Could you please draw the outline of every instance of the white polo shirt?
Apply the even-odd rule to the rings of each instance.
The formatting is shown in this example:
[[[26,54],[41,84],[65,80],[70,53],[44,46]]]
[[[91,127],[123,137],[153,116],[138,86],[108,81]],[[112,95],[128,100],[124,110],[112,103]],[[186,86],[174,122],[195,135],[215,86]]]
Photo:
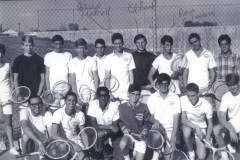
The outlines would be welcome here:
[[[41,114],[38,116],[33,116],[30,108],[23,108],[25,109],[21,109],[20,114],[20,121],[24,121],[24,120],[28,122],[29,126],[35,133],[39,133],[39,132],[45,135],[47,134],[47,128],[52,126],[52,116],[51,112],[48,111],[43,114]]]
[[[76,74],[76,78],[77,88],[79,89],[81,85],[86,85],[93,90],[95,90],[94,84],[93,73],[93,72],[97,70],[97,63],[95,59],[89,56],[88,56],[83,60],[81,60],[76,57],[72,59],[69,63],[69,73],[74,73]]]
[[[115,121],[119,119],[119,113],[118,106],[114,103],[110,101],[108,105],[104,111],[103,112],[99,105],[99,100],[97,99],[89,103],[88,113],[87,114],[92,117],[95,117],[97,121],[98,124],[103,125],[111,125],[113,121]]]
[[[96,53],[93,57],[97,62],[98,75],[100,80],[100,83],[103,82],[105,75],[105,67],[104,67],[106,63],[105,61],[106,59],[106,55],[104,55],[104,56],[100,58],[96,56]]]
[[[5,63],[1,68],[0,66],[0,94],[2,93],[6,93],[6,91],[9,95],[10,93],[10,77],[9,79],[10,69],[11,65],[9,63]]]
[[[58,124],[59,126],[58,131],[60,136],[70,139],[70,140],[76,137],[78,133],[77,132],[77,127],[83,126],[85,123],[85,117],[82,111],[76,111],[75,115],[71,116],[67,115],[65,111],[65,108],[67,107],[62,107],[54,112],[52,120],[53,125],[54,124]]]
[[[133,59],[132,54],[131,54],[127,52],[123,51],[124,52],[120,55],[122,56],[117,56],[114,52],[106,56],[106,61],[105,70],[110,71],[112,75],[113,75],[118,79],[119,83],[119,88],[114,92],[127,92],[129,85],[129,71],[135,69],[135,64]]]
[[[150,95],[147,103],[150,113],[154,115],[154,118],[160,122],[164,127],[167,130],[171,130],[173,126],[173,115],[175,114],[179,114],[181,113],[180,104],[180,100],[178,96],[174,93],[169,92],[168,96],[164,99],[160,96],[159,92],[156,92],[151,95]]]
[[[181,102],[181,106],[182,112],[186,111],[186,114],[189,121],[198,126],[201,128],[207,128],[207,126],[205,118],[206,117],[207,119],[212,118],[213,111],[212,108],[211,104],[206,100],[205,99],[200,97],[198,102],[197,104],[193,106],[189,100],[187,96],[183,96],[180,98]]]
[[[220,107],[220,111],[227,112],[228,114],[229,119],[233,119],[234,121],[239,123],[240,125],[240,94],[236,95],[238,96],[233,96],[230,91],[226,93],[222,98],[221,104]]]
[[[199,87],[199,89],[203,89],[207,88],[210,80],[209,78],[209,74],[208,69],[211,69],[217,66],[212,53],[205,49],[203,49],[203,51],[199,57],[197,57],[193,50],[189,50],[185,55],[187,57],[188,63],[187,67],[189,70],[188,79],[188,83],[196,83]]]
[[[46,54],[44,58],[44,62],[45,66],[49,67],[49,72],[50,89],[51,87],[51,90],[55,83],[61,80],[68,82],[68,68],[69,62],[72,58],[72,54],[68,52],[58,53],[57,53],[54,51],[51,52]]]
[[[174,53],[173,54],[172,58],[168,60],[165,58],[164,58],[163,54],[161,54],[153,61],[152,65],[157,71],[158,69],[158,72],[159,74],[164,73],[168,74],[170,77],[173,73],[173,71],[171,69],[171,64],[174,59],[177,55],[178,54]]]

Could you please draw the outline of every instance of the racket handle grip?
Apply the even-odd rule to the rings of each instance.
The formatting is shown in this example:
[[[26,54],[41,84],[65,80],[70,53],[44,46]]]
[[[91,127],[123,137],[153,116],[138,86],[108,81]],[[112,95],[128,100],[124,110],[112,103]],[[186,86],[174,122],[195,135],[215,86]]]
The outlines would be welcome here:
[[[15,158],[19,158],[28,156],[35,155],[39,154],[39,152],[31,152],[33,153],[29,153],[17,155],[16,154]]]

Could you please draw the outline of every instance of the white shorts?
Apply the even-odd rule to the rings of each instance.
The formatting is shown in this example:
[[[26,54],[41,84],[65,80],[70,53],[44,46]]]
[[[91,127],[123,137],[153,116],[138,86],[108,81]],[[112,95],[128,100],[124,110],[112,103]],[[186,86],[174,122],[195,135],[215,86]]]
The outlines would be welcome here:
[[[132,135],[126,135],[129,136],[133,144],[133,150],[137,152],[142,153],[144,154],[146,151],[146,146],[147,148],[145,141],[139,141],[134,139]]]
[[[231,119],[227,122],[230,122],[233,126],[236,132],[239,133],[240,133],[240,125],[239,121],[233,120],[235,119]]]
[[[9,92],[0,92],[0,106],[2,106],[3,114],[11,114],[13,113],[12,108],[12,104],[10,100],[9,99],[10,95]]]

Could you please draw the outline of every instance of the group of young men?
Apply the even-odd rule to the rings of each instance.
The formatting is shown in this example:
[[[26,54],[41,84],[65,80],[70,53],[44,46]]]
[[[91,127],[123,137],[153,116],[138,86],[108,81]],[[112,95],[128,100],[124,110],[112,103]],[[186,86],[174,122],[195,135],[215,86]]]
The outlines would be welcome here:
[[[89,154],[82,150],[82,145],[77,139],[78,132],[87,124],[98,130],[98,140],[93,149],[99,159],[105,159],[112,155],[113,159],[119,160],[123,159],[127,160],[131,158],[130,152],[134,151],[133,155],[139,160],[144,159],[147,146],[142,138],[147,134],[148,130],[155,130],[161,132],[170,145],[165,145],[163,157],[170,160],[170,152],[176,149],[176,140],[179,134],[183,131],[183,136],[188,152],[189,159],[194,160],[196,157],[191,137],[193,133],[196,141],[196,154],[199,159],[206,159],[206,148],[202,140],[205,139],[211,143],[211,139],[214,137],[219,147],[224,147],[229,143],[222,138],[222,133],[227,133],[231,141],[238,142],[240,129],[239,117],[240,111],[240,84],[239,79],[240,55],[233,53],[230,47],[232,39],[227,35],[221,35],[218,40],[221,50],[220,54],[215,55],[202,47],[200,37],[196,32],[189,35],[188,41],[193,48],[184,54],[189,62],[182,72],[174,73],[171,69],[171,63],[177,54],[172,52],[173,38],[167,34],[160,40],[164,51],[157,57],[146,50],[147,38],[140,33],[133,38],[137,48],[136,52],[130,53],[123,50],[124,40],[122,34],[114,33],[111,38],[114,48],[113,52],[107,55],[105,53],[106,43],[102,38],[95,41],[96,54],[92,57],[87,55],[87,43],[85,39],[78,39],[75,43],[77,56],[72,59],[72,54],[63,50],[64,40],[62,36],[56,34],[52,39],[53,51],[45,55],[44,60],[33,51],[34,42],[32,37],[23,37],[21,42],[25,53],[14,59],[13,70],[3,68],[7,65],[2,60],[5,50],[4,45],[0,45],[1,60],[0,67],[0,72],[4,72],[0,77],[0,87],[5,87],[6,91],[0,91],[0,100],[6,119],[7,132],[11,148],[10,153],[17,155],[12,144],[12,126],[11,122],[12,108],[11,103],[6,103],[6,97],[11,94],[10,82],[12,87],[25,86],[29,87],[32,94],[28,101],[30,107],[20,110],[20,121],[22,128],[22,153],[32,152],[32,143],[44,155],[47,145],[50,141],[58,139],[67,141],[73,146],[73,150],[79,153],[76,159],[88,159]],[[53,113],[43,108],[43,103],[40,96],[44,89],[52,89],[55,83],[62,80],[67,81],[71,86],[71,91],[65,95],[65,106],[57,110]],[[212,99],[200,97],[200,94],[210,91],[218,82],[225,82],[229,89],[223,97],[221,103],[216,103],[216,109],[218,113],[219,124],[213,125],[213,110]],[[77,107],[77,103],[85,105],[79,98],[79,89],[84,84],[96,92],[96,96],[89,104],[88,110],[85,114]],[[118,80],[119,84],[117,90],[111,91],[111,80],[105,77],[113,76]],[[154,150],[152,159],[160,159],[160,150]],[[175,94],[168,88],[172,82],[176,87]],[[116,98],[125,99],[121,104],[112,101]],[[111,144],[114,152],[110,153],[105,146]],[[149,90],[155,80],[157,91]],[[180,86],[179,78],[183,78],[183,86]],[[181,87],[187,89],[183,97]],[[139,138],[132,136],[133,133],[140,134]],[[105,86],[98,85],[105,80]],[[226,154],[221,157],[227,159]]]

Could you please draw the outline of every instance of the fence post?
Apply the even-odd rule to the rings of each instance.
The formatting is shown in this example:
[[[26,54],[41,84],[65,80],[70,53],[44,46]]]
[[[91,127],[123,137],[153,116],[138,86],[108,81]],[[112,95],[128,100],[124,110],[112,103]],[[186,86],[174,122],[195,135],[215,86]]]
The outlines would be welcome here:
[[[153,40],[153,52],[156,56],[157,54],[157,21],[156,23],[157,20],[156,15],[156,11],[157,5],[156,4],[156,0],[153,0],[153,5],[154,7],[152,11],[153,12],[152,15],[153,13],[152,20],[152,26]]]

